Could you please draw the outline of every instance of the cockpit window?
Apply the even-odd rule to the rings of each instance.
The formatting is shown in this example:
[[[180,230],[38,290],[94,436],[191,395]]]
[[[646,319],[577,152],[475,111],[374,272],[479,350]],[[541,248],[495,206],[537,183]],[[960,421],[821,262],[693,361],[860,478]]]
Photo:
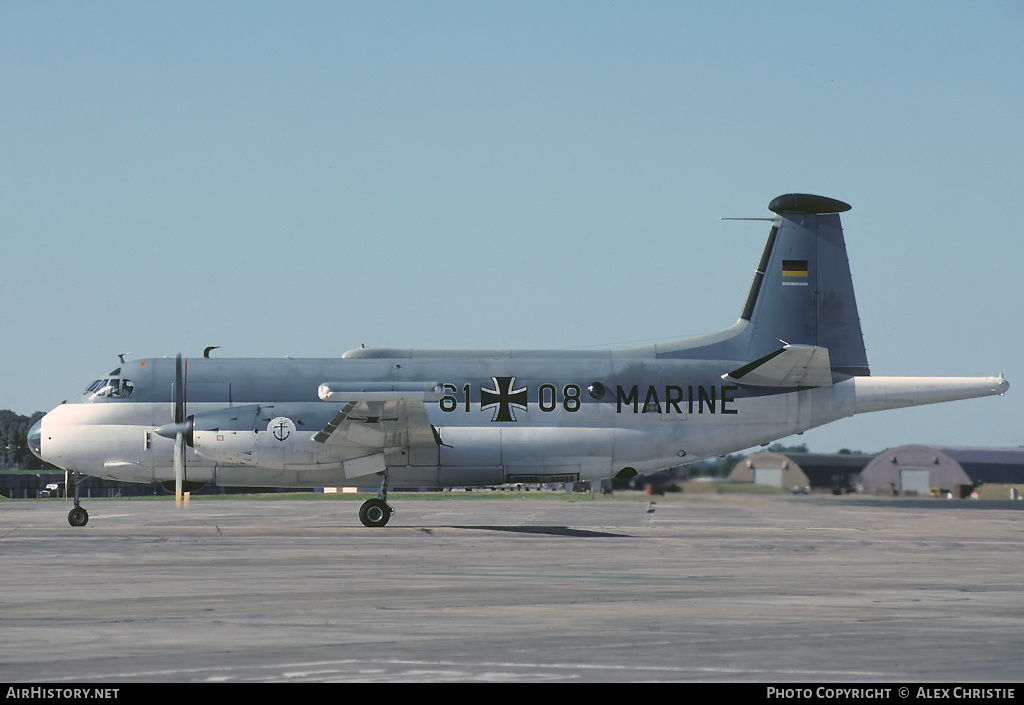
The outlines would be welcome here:
[[[89,399],[106,398],[124,398],[130,396],[134,390],[134,386],[130,380],[126,379],[111,378],[107,379],[97,380],[90,385],[85,392]]]

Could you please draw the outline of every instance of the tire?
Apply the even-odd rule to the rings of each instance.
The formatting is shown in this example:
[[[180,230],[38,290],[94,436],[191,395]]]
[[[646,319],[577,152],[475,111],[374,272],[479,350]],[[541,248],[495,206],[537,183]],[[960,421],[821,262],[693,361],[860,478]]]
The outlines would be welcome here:
[[[88,513],[84,508],[76,507],[69,512],[68,517],[69,524],[72,526],[85,526],[88,522]]]
[[[379,499],[370,499],[363,503],[360,508],[359,513],[360,520],[364,526],[371,527],[384,527],[388,522],[392,513],[390,506],[385,502]]]

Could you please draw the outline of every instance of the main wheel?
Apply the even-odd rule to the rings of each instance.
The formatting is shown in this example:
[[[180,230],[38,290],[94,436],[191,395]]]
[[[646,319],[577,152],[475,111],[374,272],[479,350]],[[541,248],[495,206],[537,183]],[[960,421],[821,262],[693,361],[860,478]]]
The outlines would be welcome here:
[[[83,508],[79,507],[75,507],[68,513],[68,521],[71,526],[85,526],[88,521],[88,512]]]
[[[370,499],[362,504],[359,511],[359,518],[363,525],[369,527],[384,527],[388,522],[392,513],[390,506],[382,500],[378,499]]]

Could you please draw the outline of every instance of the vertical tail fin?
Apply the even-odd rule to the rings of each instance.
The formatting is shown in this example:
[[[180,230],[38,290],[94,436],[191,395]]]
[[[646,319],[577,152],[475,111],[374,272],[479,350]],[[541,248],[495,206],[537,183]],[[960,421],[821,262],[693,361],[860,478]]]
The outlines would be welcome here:
[[[751,361],[777,351],[783,343],[827,348],[833,372],[849,375],[868,375],[869,371],[839,213],[851,209],[848,204],[826,197],[804,194],[786,194],[772,200],[768,207],[776,214],[739,321],[730,329],[707,339],[705,343],[680,345],[671,351],[659,345],[659,354],[675,357],[711,357]]]
[[[804,194],[788,194],[774,199],[768,206],[777,216],[741,317],[749,322],[750,354],[757,357],[777,348],[779,339],[794,344],[812,345],[828,349],[832,368],[836,372],[854,375],[868,375],[868,365],[839,213],[849,210],[850,206],[834,199]]]

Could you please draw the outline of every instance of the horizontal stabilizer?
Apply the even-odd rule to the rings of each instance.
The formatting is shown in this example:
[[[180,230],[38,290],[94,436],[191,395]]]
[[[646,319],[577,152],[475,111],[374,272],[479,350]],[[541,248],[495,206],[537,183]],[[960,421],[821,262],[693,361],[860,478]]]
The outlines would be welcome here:
[[[769,387],[823,387],[832,385],[832,375],[828,350],[822,347],[802,345],[787,345],[755,361],[722,376],[724,380],[746,385]]]

